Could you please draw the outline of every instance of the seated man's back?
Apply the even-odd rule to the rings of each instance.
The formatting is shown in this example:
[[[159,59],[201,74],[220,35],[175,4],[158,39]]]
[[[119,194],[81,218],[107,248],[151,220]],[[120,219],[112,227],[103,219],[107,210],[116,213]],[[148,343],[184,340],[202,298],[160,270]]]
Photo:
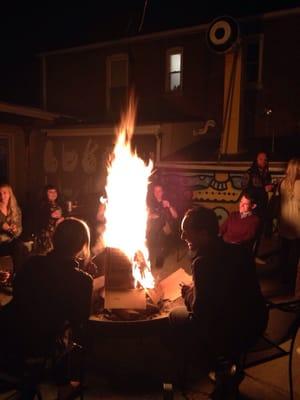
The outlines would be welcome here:
[[[69,321],[75,328],[89,318],[92,287],[92,280],[89,275],[77,269],[77,265],[75,261],[71,260],[63,260],[50,253],[49,255],[32,257],[25,265],[23,270],[17,278],[14,288],[14,297],[13,301],[18,322],[16,321],[22,329],[22,336],[27,346],[31,344],[36,347],[38,343],[53,339],[63,327],[64,322]]]
[[[67,321],[75,331],[89,318],[92,290],[92,277],[77,269],[78,264],[76,258],[80,255],[88,256],[88,251],[90,243],[88,227],[84,222],[75,218],[67,218],[57,226],[53,238],[54,250],[46,256],[36,256],[29,259],[15,279],[14,285],[13,300],[0,311],[0,321],[2,328],[0,332],[1,344],[6,343],[0,349],[2,354],[13,349],[18,355],[23,353],[31,355],[35,353],[40,354],[50,350],[57,336],[62,332]]]

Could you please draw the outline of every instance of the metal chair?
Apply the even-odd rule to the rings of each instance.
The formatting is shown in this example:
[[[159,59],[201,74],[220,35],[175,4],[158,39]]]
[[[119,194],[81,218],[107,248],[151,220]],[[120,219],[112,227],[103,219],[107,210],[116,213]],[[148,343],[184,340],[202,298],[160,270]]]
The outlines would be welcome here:
[[[276,303],[274,302],[268,302],[269,314],[269,318],[268,325],[266,330],[256,345],[245,354],[242,364],[244,371],[251,367],[266,363],[281,357],[288,357],[289,391],[291,400],[294,400],[293,375],[293,354],[296,338],[300,325],[300,299]],[[288,348],[287,350],[281,346],[289,341]]]
[[[281,302],[268,302],[269,316],[267,329],[254,346],[248,350],[239,354],[232,354],[232,356],[221,356],[216,360],[214,377],[215,389],[210,398],[216,400],[224,400],[224,393],[228,388],[230,392],[230,399],[238,398],[238,387],[242,380],[247,369],[273,360],[281,357],[288,356],[289,388],[290,396],[290,400],[294,400],[293,383],[293,368],[292,358],[295,345],[296,336],[300,326],[300,299]],[[163,395],[165,400],[171,400],[173,395],[173,388],[171,383],[164,383],[163,390]],[[281,346],[290,340],[287,350]]]
[[[68,399],[78,399],[83,400],[85,387],[84,384],[84,347],[74,342],[71,334],[67,333],[67,339],[66,336],[61,336],[55,340],[55,345],[43,352],[45,354],[29,355],[22,357],[18,354],[8,353],[8,356],[1,360],[0,367],[0,394],[3,394],[5,400],[17,398],[24,400],[37,399],[42,400],[42,393],[39,386],[45,381],[53,383],[55,385],[67,386],[67,381],[69,377],[73,384],[69,386]],[[68,344],[64,345],[66,339]]]

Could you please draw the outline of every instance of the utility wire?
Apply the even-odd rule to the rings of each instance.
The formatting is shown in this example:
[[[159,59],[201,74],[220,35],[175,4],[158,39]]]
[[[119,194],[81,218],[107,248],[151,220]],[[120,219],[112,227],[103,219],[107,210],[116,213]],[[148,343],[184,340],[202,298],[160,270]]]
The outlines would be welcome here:
[[[140,23],[138,30],[139,34],[141,32],[144,22],[146,11],[147,6],[148,2],[148,0],[145,0],[144,3],[143,11]]]

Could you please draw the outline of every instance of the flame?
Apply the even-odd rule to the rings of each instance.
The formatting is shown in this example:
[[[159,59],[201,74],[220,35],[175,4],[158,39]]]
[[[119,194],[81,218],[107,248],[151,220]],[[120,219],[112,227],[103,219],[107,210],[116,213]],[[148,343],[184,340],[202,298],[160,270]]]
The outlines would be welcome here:
[[[154,287],[154,279],[151,273],[148,251],[146,244],[146,231],[148,214],[146,200],[149,179],[153,165],[151,160],[147,166],[142,159],[138,157],[137,152],[132,150],[131,141],[134,130],[136,111],[136,103],[131,96],[127,112],[122,116],[120,125],[116,132],[117,136],[117,140],[108,166],[108,173],[106,187],[106,196],[107,194],[105,213],[106,225],[104,235],[103,234],[105,246],[117,248],[123,251],[131,261],[133,270],[133,276],[136,282],[138,282],[145,288],[150,288]]]

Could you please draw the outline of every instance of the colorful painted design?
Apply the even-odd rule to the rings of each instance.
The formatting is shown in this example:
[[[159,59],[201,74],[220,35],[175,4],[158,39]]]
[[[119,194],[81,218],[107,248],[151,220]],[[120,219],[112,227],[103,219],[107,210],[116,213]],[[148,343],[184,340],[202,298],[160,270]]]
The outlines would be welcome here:
[[[229,172],[209,171],[194,173],[196,172],[176,172],[162,171],[162,181],[164,186],[169,189],[169,193],[177,193],[177,201],[180,205],[180,193],[189,190],[192,194],[192,206],[202,205],[214,209],[221,224],[225,220],[230,212],[237,210],[242,191],[241,186],[242,177],[245,171],[237,172]],[[272,176],[274,181],[278,180],[279,175],[275,176],[273,173]]]

